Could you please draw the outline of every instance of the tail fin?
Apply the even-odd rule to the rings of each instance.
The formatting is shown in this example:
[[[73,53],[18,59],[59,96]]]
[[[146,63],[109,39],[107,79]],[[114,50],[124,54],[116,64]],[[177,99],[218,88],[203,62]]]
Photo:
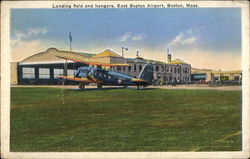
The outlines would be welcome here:
[[[143,65],[145,66],[143,67],[141,72],[140,73],[138,77],[140,79],[145,80],[150,84],[152,84],[153,76],[153,68],[152,64],[145,64],[147,65]]]

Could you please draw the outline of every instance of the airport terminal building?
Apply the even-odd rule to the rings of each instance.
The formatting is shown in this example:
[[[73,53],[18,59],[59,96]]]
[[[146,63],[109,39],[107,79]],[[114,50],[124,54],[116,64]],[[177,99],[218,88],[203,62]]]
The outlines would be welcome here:
[[[96,54],[84,52],[77,52],[61,51],[55,48],[50,48],[44,52],[38,53],[31,56],[19,62],[11,62],[11,84],[29,85],[42,84],[62,84],[62,80],[61,80],[56,77],[63,75],[74,75],[74,70],[82,66],[88,66],[85,64],[63,59],[57,57],[57,55],[67,55],[65,56],[88,61],[93,61],[103,63],[125,63],[130,64],[130,66],[122,67],[113,67],[112,70],[129,75],[136,78],[139,74],[146,63],[150,63],[153,64],[154,72],[154,83],[161,84],[168,84],[174,82],[182,83],[186,83],[191,81],[191,65],[179,59],[172,60],[170,54],[168,54],[167,62],[163,62],[154,60],[145,59],[141,57],[131,58],[125,58],[121,56],[113,51],[108,49],[100,53]],[[65,84],[78,84],[75,82],[69,81],[65,81]]]

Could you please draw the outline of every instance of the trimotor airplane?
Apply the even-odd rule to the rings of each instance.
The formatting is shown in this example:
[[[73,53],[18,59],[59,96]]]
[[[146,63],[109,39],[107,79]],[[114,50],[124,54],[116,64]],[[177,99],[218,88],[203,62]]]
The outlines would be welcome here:
[[[79,82],[79,87],[80,89],[84,89],[86,84],[89,83],[95,83],[97,84],[97,88],[102,88],[103,85],[116,86],[137,86],[137,90],[141,86],[145,87],[152,84],[153,76],[153,68],[152,64],[145,64],[140,73],[137,79],[130,76],[120,73],[112,71],[111,68],[117,66],[129,66],[129,64],[115,64],[99,63],[80,60],[63,56],[57,56],[57,57],[81,63],[87,64],[90,66],[79,67],[74,76],[60,76],[59,78],[67,80],[75,81]],[[103,69],[101,68],[102,66],[107,67],[109,67],[109,69]]]

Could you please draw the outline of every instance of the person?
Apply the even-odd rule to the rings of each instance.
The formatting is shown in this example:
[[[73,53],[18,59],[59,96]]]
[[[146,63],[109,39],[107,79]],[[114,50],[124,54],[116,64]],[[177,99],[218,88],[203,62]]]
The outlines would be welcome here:
[[[154,87],[155,85],[156,87],[156,80],[154,78],[152,82]]]
[[[173,86],[176,86],[176,79],[175,78],[171,81],[173,82]]]
[[[160,86],[164,85],[163,84],[163,82],[161,78],[160,80]]]

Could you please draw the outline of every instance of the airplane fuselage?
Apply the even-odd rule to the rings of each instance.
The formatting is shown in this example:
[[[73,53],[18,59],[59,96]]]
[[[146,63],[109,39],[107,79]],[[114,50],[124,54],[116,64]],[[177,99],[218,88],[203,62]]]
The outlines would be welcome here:
[[[120,86],[139,85],[149,85],[145,82],[140,82],[142,83],[134,82],[135,77],[134,79],[133,77],[127,75],[109,70],[102,69],[95,67],[80,67],[77,71],[75,75],[75,77],[80,78],[86,78],[95,83],[97,83],[103,85],[115,85]]]

